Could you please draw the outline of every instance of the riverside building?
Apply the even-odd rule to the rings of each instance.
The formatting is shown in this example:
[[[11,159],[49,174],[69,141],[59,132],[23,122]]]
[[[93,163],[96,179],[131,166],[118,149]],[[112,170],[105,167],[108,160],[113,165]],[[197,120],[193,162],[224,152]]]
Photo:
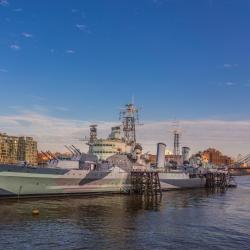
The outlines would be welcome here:
[[[6,133],[0,133],[0,163],[14,164],[20,162],[25,162],[31,165],[35,165],[37,162],[37,142],[31,137],[20,137],[7,135]]]

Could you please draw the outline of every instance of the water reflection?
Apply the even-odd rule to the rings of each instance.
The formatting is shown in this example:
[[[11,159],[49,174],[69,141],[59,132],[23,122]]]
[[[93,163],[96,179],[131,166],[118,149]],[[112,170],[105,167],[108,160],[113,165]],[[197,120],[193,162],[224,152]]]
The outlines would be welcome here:
[[[136,214],[144,210],[157,212],[168,207],[178,208],[179,207],[200,206],[207,198],[212,197],[223,196],[226,192],[226,190],[217,189],[211,190],[201,189],[197,190],[175,191],[167,192],[162,195],[152,196],[131,195],[131,196],[124,195],[85,197],[87,196],[70,198],[70,197],[36,199],[6,200],[0,200],[0,223],[12,222],[16,223],[16,222],[28,219],[34,220],[34,216],[31,216],[31,212],[33,208],[40,208],[40,214],[38,218],[41,220],[53,219],[69,217],[78,221],[80,218],[89,218],[93,217],[98,218],[105,218],[111,215],[113,216],[119,216],[123,217],[124,213]]]
[[[227,249],[234,246],[240,246],[244,250],[244,244],[250,243],[249,222],[250,215],[249,211],[250,201],[248,197],[250,179],[242,179],[243,186],[233,190],[205,190],[207,189],[166,192],[161,196],[147,197],[134,195],[130,196],[123,195],[88,197],[37,199],[24,200],[0,201],[0,245],[1,249],[7,246],[14,249],[17,243],[20,249],[42,249],[46,248],[69,249],[81,249],[85,248],[104,249],[111,248],[132,249],[166,248],[179,249],[184,245],[191,249],[201,248],[205,245],[209,248],[215,248]],[[32,216],[33,207],[39,207],[40,215],[36,217]],[[216,241],[219,236],[221,242]]]

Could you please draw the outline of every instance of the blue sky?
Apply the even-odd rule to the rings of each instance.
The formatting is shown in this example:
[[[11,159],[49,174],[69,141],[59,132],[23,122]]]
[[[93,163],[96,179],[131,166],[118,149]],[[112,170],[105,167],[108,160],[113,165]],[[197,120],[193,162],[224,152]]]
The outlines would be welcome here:
[[[191,120],[204,119],[236,120],[248,120],[250,116],[249,107],[250,76],[249,78],[250,60],[249,54],[250,48],[250,0],[129,0],[119,1],[115,0],[31,1],[0,0],[0,115],[4,116],[30,112],[63,119],[117,121],[119,107],[130,100],[133,95],[137,104],[142,107],[142,120],[161,121],[169,119],[187,119]]]

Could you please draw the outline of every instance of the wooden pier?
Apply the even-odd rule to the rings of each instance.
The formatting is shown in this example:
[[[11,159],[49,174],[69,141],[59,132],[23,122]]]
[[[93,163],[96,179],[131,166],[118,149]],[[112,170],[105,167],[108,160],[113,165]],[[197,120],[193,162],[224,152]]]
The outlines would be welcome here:
[[[136,194],[145,195],[151,196],[160,194],[161,196],[162,192],[158,172],[152,171],[131,171],[131,189],[130,193],[132,194]]]
[[[228,187],[228,182],[229,178],[228,174],[224,173],[220,173],[216,172],[217,173],[208,173],[205,175],[206,179],[206,187],[209,188],[224,188]]]

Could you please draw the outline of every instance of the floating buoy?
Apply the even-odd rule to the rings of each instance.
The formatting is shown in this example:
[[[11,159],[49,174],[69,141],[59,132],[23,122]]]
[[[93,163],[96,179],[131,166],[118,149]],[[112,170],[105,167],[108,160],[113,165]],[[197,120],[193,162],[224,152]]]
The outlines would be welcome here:
[[[32,210],[32,215],[39,215],[40,212],[39,209],[36,208]]]

